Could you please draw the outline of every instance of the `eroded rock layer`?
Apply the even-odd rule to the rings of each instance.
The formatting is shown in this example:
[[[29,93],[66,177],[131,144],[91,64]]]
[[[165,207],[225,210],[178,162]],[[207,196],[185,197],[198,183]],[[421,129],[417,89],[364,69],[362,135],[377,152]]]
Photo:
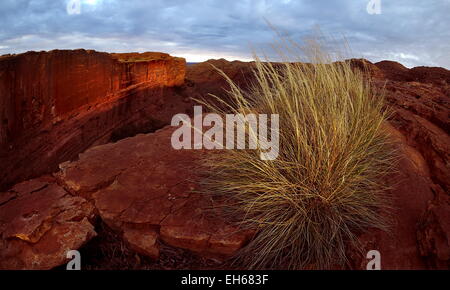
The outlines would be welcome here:
[[[48,52],[33,52],[0,58],[0,189],[4,189],[13,183],[56,170],[58,163],[74,158],[92,145],[104,143],[141,132],[150,132],[167,124],[173,114],[185,110],[183,97],[179,96],[173,87],[183,85],[185,76],[185,60],[162,53],[126,54],[112,54],[82,50],[56,50]]]
[[[67,251],[77,249],[97,234],[91,222],[94,217],[94,207],[83,198],[71,195],[57,184],[50,175],[18,184],[7,192],[0,195],[0,269],[50,269],[67,262]]]
[[[2,194],[3,200],[0,204],[0,268],[26,269],[30,268],[43,269],[55,267],[65,262],[66,251],[77,249],[96,234],[90,221],[94,218],[94,213],[111,228],[122,235],[122,239],[136,252],[154,259],[159,257],[160,242],[175,247],[189,250],[203,256],[218,259],[229,257],[242,247],[253,233],[240,231],[236,226],[228,224],[219,217],[209,214],[214,207],[212,201],[194,191],[198,188],[199,175],[202,157],[207,153],[203,151],[191,150],[173,150],[170,144],[170,138],[174,128],[167,127],[156,132],[125,139],[118,142],[94,147],[81,154],[78,161],[60,164],[61,170],[54,174],[58,182],[51,177],[34,179],[17,185],[7,192]]]
[[[61,164],[61,170],[57,177],[67,190],[78,196],[84,197],[92,202],[97,209],[101,218],[112,228],[123,232],[126,239],[130,244],[144,252],[157,253],[157,244],[153,242],[157,236],[169,245],[190,250],[204,255],[221,256],[229,256],[243,246],[250,234],[241,232],[235,227],[228,225],[218,217],[209,215],[208,211],[213,205],[209,199],[195,192],[199,182],[202,160],[207,152],[195,150],[174,150],[171,145],[170,138],[174,128],[167,127],[152,134],[142,135],[122,140],[116,143],[92,148],[80,155],[79,161]]]

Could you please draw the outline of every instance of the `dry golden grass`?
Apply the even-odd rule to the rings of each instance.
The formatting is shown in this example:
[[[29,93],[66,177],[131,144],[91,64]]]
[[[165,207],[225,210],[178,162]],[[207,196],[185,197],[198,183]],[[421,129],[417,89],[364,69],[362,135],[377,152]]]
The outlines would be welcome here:
[[[346,263],[346,247],[356,242],[356,235],[369,228],[386,228],[387,224],[382,213],[389,207],[382,178],[391,171],[396,159],[396,155],[390,140],[382,125],[388,115],[383,109],[383,96],[374,95],[362,72],[353,70],[348,62],[334,62],[315,45],[308,46],[305,52],[310,64],[302,64],[297,61],[305,61],[304,54],[299,57],[297,44],[290,43],[282,56],[285,61],[275,64],[255,58],[255,80],[250,91],[245,93],[227,78],[230,85],[229,98],[225,101],[217,98],[205,104],[218,113],[244,113],[279,114],[280,128],[280,143],[278,159],[272,161],[260,160],[259,150],[225,150],[211,158],[208,164],[211,177],[204,181],[204,192],[212,194],[223,201],[223,212],[229,217],[240,222],[243,228],[257,229],[258,233],[238,255],[237,260],[245,267],[251,269],[271,268],[280,269],[328,268]],[[257,134],[247,129],[250,136]]]

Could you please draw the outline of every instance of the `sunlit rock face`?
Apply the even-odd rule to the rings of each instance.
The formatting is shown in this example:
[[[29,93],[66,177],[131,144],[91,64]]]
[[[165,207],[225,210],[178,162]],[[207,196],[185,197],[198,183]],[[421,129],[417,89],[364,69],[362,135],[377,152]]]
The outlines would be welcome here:
[[[183,97],[177,96],[174,87],[183,85],[185,76],[185,59],[176,58],[164,53],[141,53],[112,54],[83,50],[55,50],[48,52],[34,52],[0,57],[0,188],[4,189],[12,183],[53,171],[60,162],[69,160],[92,145],[118,140],[122,137],[142,132],[150,132],[167,124],[173,114],[184,111],[186,106]]]

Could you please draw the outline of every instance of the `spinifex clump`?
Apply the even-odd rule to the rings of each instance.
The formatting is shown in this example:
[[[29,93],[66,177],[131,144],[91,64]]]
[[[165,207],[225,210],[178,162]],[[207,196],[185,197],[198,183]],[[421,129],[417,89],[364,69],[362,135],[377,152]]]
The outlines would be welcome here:
[[[307,65],[304,59],[296,56],[280,63],[272,63],[255,58],[255,80],[250,91],[245,93],[227,78],[231,86],[228,100],[215,100],[216,105],[209,106],[218,113],[225,113],[223,108],[232,113],[279,114],[279,156],[274,160],[260,160],[258,150],[224,150],[210,159],[209,165],[212,176],[205,181],[204,190],[223,200],[223,212],[233,219],[238,219],[244,228],[256,229],[258,233],[239,254],[238,259],[246,268],[283,268],[287,269],[316,268],[328,268],[333,265],[346,263],[345,246],[356,242],[356,235],[370,227],[385,228],[386,224],[381,213],[388,207],[381,178],[391,170],[396,158],[392,144],[382,125],[387,116],[383,109],[383,97],[373,93],[369,83],[363,77],[363,73],[352,69],[349,62],[331,62],[329,57],[313,47]]]

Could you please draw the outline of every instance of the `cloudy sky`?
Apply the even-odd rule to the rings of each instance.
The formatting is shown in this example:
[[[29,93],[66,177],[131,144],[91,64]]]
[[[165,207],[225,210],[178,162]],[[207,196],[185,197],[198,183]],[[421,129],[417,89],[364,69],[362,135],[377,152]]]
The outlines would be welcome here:
[[[387,59],[398,61],[409,67],[420,65],[450,67],[450,0],[278,0],[86,0],[0,0],[0,54],[24,52],[30,50],[40,50],[84,48],[112,52],[147,51],[161,51],[183,57],[192,62],[215,58],[250,60],[252,47],[264,47],[274,39],[274,33],[265,20],[294,39],[300,39],[313,33],[318,26],[325,35],[344,35],[351,46],[353,57],[364,57],[372,61]],[[368,13],[367,6],[370,1],[381,3],[368,10],[373,14]],[[379,8],[382,14],[374,14]]]

